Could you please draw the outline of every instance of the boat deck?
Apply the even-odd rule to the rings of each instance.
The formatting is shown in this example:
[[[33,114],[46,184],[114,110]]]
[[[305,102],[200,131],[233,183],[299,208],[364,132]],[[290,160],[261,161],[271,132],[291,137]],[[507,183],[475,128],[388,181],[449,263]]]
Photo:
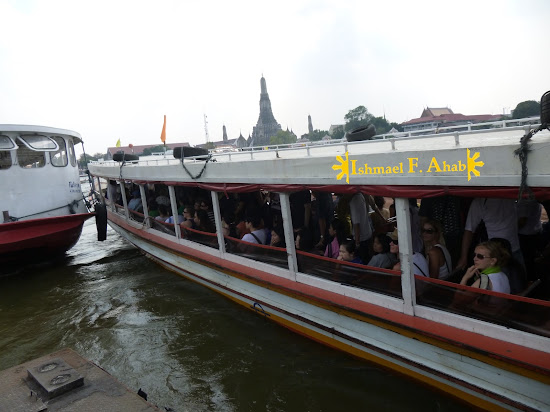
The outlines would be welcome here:
[[[0,372],[0,411],[27,411],[31,412],[48,411],[78,411],[82,412],[93,411],[118,411],[122,412],[147,411],[158,411],[161,410],[131,391],[100,367],[85,359],[71,349],[64,349],[59,351],[5,370]],[[51,365],[53,361],[60,359],[66,366],[58,372],[52,371],[55,377],[45,384],[49,387],[47,392],[30,377],[30,373],[41,365]],[[83,386],[74,387],[63,393],[57,395],[54,379],[61,381],[71,367],[73,375],[80,375],[83,379]]]

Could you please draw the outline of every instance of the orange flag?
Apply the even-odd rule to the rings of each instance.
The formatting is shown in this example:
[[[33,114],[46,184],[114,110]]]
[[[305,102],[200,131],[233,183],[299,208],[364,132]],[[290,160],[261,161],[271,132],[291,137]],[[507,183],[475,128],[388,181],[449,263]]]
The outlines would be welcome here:
[[[161,135],[161,140],[165,145],[166,137],[166,115],[164,115],[164,122]]]

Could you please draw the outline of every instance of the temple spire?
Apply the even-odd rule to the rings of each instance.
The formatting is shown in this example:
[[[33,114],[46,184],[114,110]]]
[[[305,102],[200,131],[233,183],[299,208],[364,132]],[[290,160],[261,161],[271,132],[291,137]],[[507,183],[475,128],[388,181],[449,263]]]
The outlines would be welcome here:
[[[271,137],[276,135],[278,131],[282,130],[280,124],[278,124],[273,115],[269,96],[267,92],[267,88],[265,79],[262,74],[261,81],[260,108],[260,112],[257,124],[253,127],[252,138],[250,144],[251,146],[264,145],[269,145]]]

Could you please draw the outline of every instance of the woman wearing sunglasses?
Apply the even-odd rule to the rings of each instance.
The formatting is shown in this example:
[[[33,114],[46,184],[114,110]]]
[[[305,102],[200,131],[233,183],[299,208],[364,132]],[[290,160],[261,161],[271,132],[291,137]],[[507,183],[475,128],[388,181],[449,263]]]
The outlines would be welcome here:
[[[505,273],[501,271],[501,267],[507,263],[509,256],[506,250],[502,248],[498,242],[492,241],[487,241],[476,246],[474,254],[474,265],[468,268],[460,283],[466,286],[472,278],[476,279],[471,286],[472,287],[485,289],[503,293],[510,293],[510,286],[508,278]]]
[[[424,255],[427,260],[429,268],[429,276],[436,279],[445,280],[451,276],[452,268],[451,256],[445,246],[445,243],[439,222],[431,219],[426,219],[423,224],[421,230],[424,247]]]

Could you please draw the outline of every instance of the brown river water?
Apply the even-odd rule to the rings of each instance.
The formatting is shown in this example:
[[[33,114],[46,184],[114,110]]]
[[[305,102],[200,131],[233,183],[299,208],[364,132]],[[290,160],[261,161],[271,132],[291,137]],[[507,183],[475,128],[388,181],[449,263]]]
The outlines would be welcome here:
[[[66,259],[53,265],[28,268],[0,279],[0,371],[69,346],[100,366],[135,392],[140,388],[148,394],[148,399],[162,410],[169,408],[175,411],[457,411],[471,410],[468,405],[396,373],[309,340],[286,329],[204,287],[159,267],[109,229],[107,242],[96,242],[95,220],[90,219],[85,225],[80,241],[67,255]]]

